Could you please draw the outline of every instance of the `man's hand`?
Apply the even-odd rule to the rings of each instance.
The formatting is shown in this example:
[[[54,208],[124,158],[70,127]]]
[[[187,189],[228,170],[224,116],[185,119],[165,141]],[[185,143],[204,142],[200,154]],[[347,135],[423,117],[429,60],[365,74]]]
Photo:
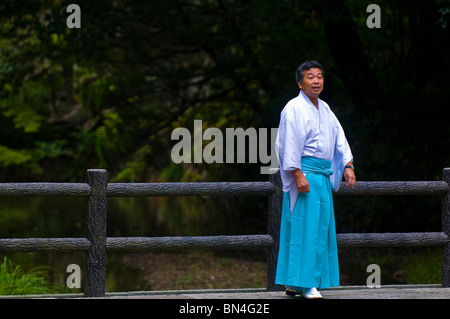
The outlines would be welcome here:
[[[296,181],[297,191],[301,193],[309,193],[310,191],[309,183],[308,181],[300,169],[299,169],[292,171],[293,176],[294,175]]]
[[[351,168],[346,168],[344,171],[344,176],[345,180],[349,183],[345,186],[348,187],[352,187],[355,185],[356,181],[356,177],[353,169]],[[346,165],[350,165],[353,163],[350,163]]]

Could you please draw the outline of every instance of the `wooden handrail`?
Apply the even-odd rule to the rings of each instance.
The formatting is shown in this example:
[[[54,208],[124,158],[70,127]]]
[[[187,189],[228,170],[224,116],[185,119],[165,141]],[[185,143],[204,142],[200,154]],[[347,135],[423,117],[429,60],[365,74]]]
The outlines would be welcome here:
[[[283,192],[279,172],[269,175],[269,182],[156,183],[107,183],[107,170],[87,170],[87,183],[0,183],[0,196],[8,197],[21,196],[84,196],[88,198],[86,238],[20,238],[0,239],[0,251],[14,252],[23,251],[46,251],[77,250],[86,252],[85,284],[84,296],[97,297],[105,295],[106,251],[164,251],[178,249],[246,249],[262,248],[268,249],[267,270],[267,290],[278,290],[282,288],[275,284],[276,263],[278,255],[279,235]],[[143,196],[267,196],[269,201],[268,222],[268,233],[253,235],[175,237],[106,237],[107,197],[141,197]],[[397,181],[357,182],[354,187],[348,189],[343,181],[339,190],[333,194],[340,196],[367,195],[441,195],[443,199],[442,204],[442,232],[405,233],[358,233],[336,234],[339,247],[387,247],[410,246],[442,246],[442,286],[450,287],[450,168],[444,168],[442,181]]]

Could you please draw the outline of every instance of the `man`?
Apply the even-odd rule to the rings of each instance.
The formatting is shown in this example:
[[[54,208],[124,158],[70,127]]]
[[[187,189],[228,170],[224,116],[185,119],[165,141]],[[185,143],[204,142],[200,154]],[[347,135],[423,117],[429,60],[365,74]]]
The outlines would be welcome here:
[[[318,98],[324,87],[324,72],[322,67],[317,61],[307,61],[300,65],[295,76],[300,90],[299,95],[288,102],[281,113],[276,144],[276,149],[284,191],[280,236],[280,242],[276,278],[275,283],[286,286],[286,294],[291,295],[299,294],[306,298],[323,298],[317,289],[339,286],[339,272],[332,190],[338,191],[343,175],[348,183],[346,187],[352,187],[356,181],[353,165],[353,156],[343,130],[338,120],[326,102]]]

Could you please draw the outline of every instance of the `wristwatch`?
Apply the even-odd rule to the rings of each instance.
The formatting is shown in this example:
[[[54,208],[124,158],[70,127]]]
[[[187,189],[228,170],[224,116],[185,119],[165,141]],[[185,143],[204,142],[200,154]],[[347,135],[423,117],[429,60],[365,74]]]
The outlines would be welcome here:
[[[352,165],[347,165],[347,167],[346,165],[344,169],[350,168],[354,170],[354,166]]]

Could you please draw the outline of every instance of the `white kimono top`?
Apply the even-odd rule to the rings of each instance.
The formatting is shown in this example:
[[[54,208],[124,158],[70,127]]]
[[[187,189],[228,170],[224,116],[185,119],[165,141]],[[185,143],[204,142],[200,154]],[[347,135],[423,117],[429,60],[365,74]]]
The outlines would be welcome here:
[[[331,162],[331,168],[334,173],[330,176],[330,180],[333,190],[337,191],[341,183],[345,164],[353,161],[353,156],[341,125],[335,115],[331,110],[327,103],[318,98],[318,110],[312,103],[308,97],[301,90],[299,95],[288,102],[281,112],[280,121],[275,146],[283,187],[283,192],[290,192],[291,213],[295,204],[298,193],[294,176],[291,171],[301,168],[301,158],[308,156],[332,161]]]

